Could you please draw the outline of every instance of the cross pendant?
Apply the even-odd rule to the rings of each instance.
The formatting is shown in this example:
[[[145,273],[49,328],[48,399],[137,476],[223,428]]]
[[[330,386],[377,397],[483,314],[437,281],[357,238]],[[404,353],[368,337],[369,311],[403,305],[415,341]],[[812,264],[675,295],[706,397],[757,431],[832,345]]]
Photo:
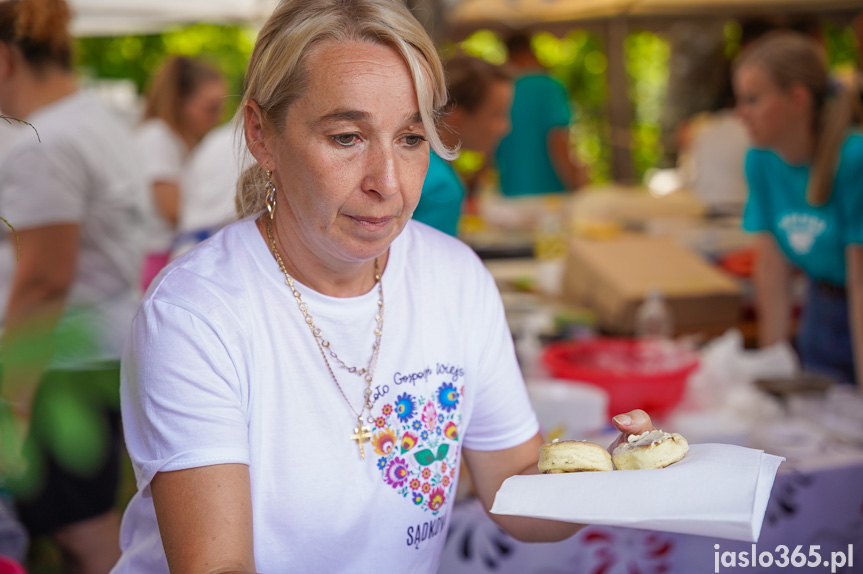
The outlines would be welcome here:
[[[371,440],[371,432],[369,427],[360,425],[354,429],[354,433],[349,439],[357,441],[361,458],[361,459],[365,459],[364,452],[364,447],[363,442]]]

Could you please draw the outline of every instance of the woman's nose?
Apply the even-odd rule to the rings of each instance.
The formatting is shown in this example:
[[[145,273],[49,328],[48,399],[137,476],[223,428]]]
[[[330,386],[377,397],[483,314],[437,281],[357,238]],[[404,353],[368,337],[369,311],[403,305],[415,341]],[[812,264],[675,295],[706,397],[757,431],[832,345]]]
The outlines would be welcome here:
[[[373,192],[384,198],[389,198],[394,196],[399,192],[398,169],[396,163],[395,151],[392,146],[380,145],[373,145],[369,150],[366,165],[366,172],[363,184],[363,190],[367,192]]]

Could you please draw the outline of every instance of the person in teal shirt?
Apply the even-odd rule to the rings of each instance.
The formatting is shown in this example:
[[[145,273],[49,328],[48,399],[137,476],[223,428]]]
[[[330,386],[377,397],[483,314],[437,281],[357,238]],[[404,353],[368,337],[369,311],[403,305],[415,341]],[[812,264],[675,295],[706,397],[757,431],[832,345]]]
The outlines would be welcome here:
[[[446,63],[448,101],[443,112],[440,134],[443,142],[452,149],[460,147],[489,154],[509,128],[509,114],[513,91],[511,75],[505,70],[477,58],[458,55]],[[430,155],[429,166],[419,203],[414,211],[413,218],[451,235],[457,236],[458,223],[465,195],[465,187],[451,165],[432,151]]]
[[[511,114],[512,130],[501,142],[496,151],[496,161],[499,172],[501,192],[506,196],[513,196],[560,192],[577,189],[587,182],[586,173],[583,166],[577,163],[570,152],[570,139],[569,128],[572,118],[568,95],[564,86],[545,72],[531,49],[529,37],[519,34],[511,37],[507,43],[510,66],[520,73],[515,85],[515,91]]]
[[[759,326],[759,343],[766,346],[787,338],[790,330],[790,279],[793,267],[803,270],[810,282],[795,344],[804,368],[830,375],[841,381],[863,383],[863,175],[863,133],[851,130],[856,93],[829,78],[825,61],[816,44],[804,36],[789,32],[770,33],[746,50],[736,66],[734,81],[738,110],[756,147],[748,152],[744,166],[749,192],[742,223],[746,230],[756,233],[757,258],[754,276]]]

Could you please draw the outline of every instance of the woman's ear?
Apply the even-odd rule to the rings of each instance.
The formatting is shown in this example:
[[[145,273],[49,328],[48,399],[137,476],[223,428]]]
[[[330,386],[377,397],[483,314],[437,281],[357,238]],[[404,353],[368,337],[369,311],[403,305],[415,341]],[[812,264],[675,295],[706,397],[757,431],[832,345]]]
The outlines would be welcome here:
[[[808,88],[801,83],[795,83],[790,88],[788,93],[796,109],[801,112],[812,107],[814,105],[812,94]]]
[[[273,170],[273,155],[269,148],[265,134],[263,116],[262,111],[257,103],[250,99],[245,105],[243,128],[246,144],[250,152],[260,166],[269,170]]]

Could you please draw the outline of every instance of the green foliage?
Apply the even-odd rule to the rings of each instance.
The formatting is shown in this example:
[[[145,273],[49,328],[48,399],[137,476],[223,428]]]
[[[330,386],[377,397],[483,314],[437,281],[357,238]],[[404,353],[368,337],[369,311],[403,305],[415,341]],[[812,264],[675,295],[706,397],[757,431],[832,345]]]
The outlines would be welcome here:
[[[853,68],[859,64],[859,54],[856,36],[851,26],[840,27],[832,23],[827,23],[824,27],[824,36],[828,57],[829,63],[832,69]]]
[[[859,65],[860,54],[857,37],[851,25],[842,26],[829,21],[823,23],[821,27],[824,45],[831,70],[838,71],[848,68],[853,68]],[[726,25],[724,30],[725,40],[725,54],[731,60],[738,55],[740,50],[741,29],[739,23],[730,20]]]
[[[486,30],[479,30],[460,43],[461,50],[468,55],[483,59],[491,63],[499,65],[505,63],[507,56],[506,47],[498,35],[493,32]]]
[[[255,31],[248,27],[233,25],[197,24],[172,29],[160,34],[84,38],[78,39],[77,50],[79,67],[85,75],[96,78],[123,79],[133,79],[140,93],[145,90],[151,76],[168,56],[179,55],[202,58],[219,68],[226,77],[229,96],[226,107],[226,117],[231,115],[239,103],[245,69],[254,44]]]
[[[603,44],[598,35],[581,30],[573,30],[561,39],[545,32],[537,34],[532,38],[532,46],[540,62],[548,68],[551,74],[566,86],[573,104],[574,118],[571,133],[579,159],[590,167],[591,180],[595,183],[611,180],[611,160],[610,129],[606,111],[607,91],[607,61]]]
[[[625,54],[630,100],[633,104],[634,114],[632,129],[633,161],[637,180],[641,181],[646,170],[657,165],[663,154],[660,122],[668,85],[670,48],[666,40],[651,32],[633,32],[628,35],[625,42]]]

